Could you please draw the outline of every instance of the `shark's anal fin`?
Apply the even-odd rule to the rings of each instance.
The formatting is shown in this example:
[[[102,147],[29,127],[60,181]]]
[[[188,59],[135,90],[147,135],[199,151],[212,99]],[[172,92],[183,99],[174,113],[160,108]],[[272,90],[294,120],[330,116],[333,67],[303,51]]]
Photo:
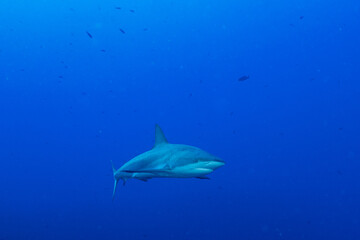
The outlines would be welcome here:
[[[163,144],[167,144],[168,142],[162,130],[158,124],[156,124],[155,127],[155,141],[154,148],[158,146]]]
[[[206,176],[199,176],[201,177],[197,177],[195,178],[201,179],[205,179],[210,180],[210,178]]]
[[[135,178],[144,182],[147,182],[148,180],[148,178]]]

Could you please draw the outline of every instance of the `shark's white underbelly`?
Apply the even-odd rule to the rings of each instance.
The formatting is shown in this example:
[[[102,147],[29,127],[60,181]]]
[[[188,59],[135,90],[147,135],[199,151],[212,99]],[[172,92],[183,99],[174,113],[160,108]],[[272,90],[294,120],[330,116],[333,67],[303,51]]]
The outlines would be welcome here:
[[[217,168],[223,165],[224,164],[220,162],[216,162],[211,161],[207,162],[200,162],[189,164],[182,166],[176,167],[172,169],[161,171],[145,173],[145,172],[132,173],[132,178],[144,179],[155,178],[186,178],[201,177],[206,175],[212,172]]]

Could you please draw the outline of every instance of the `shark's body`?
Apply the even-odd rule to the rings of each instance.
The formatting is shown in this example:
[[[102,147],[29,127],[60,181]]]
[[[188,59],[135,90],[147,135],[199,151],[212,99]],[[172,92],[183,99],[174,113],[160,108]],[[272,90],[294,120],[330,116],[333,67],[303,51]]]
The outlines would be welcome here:
[[[156,124],[155,131],[155,145],[152,149],[137,156],[127,162],[117,170],[113,166],[113,173],[115,181],[113,196],[114,197],[116,186],[119,180],[122,179],[125,183],[127,179],[133,178],[145,181],[152,178],[196,178],[207,179],[206,175],[212,172],[216,169],[224,165],[224,161],[196,147],[180,144],[172,144],[168,143],[160,127]]]

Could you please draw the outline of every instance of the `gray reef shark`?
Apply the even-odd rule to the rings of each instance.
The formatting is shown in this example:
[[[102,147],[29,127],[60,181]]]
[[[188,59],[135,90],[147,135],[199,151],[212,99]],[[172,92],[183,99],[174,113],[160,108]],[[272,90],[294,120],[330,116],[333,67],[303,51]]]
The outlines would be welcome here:
[[[116,170],[113,165],[113,175],[115,180],[113,194],[113,198],[114,198],[116,187],[120,179],[122,179],[124,186],[128,179],[132,178],[144,181],[153,178],[190,178],[209,179],[206,175],[225,164],[223,160],[208,153],[196,147],[180,144],[170,144],[165,137],[163,132],[157,124],[155,126],[155,143],[153,148],[135,157]]]

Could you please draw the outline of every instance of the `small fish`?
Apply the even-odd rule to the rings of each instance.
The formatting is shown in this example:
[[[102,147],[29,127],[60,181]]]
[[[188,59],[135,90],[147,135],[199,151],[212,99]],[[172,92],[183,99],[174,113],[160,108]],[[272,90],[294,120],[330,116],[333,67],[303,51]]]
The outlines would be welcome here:
[[[86,32],[87,34],[92,40],[93,36],[87,31]]]
[[[123,9],[120,7],[115,7],[115,9],[119,10]]]
[[[249,75],[245,75],[243,76],[239,78],[238,77],[238,81],[244,81],[249,79],[251,77]]]
[[[131,9],[129,11],[133,13],[135,13],[135,10]]]
[[[300,16],[299,18],[301,21],[304,17],[305,16]]]
[[[106,52],[106,50],[104,49],[99,50],[102,52]]]
[[[124,34],[125,34],[125,31],[123,29],[119,28],[119,31]]]

